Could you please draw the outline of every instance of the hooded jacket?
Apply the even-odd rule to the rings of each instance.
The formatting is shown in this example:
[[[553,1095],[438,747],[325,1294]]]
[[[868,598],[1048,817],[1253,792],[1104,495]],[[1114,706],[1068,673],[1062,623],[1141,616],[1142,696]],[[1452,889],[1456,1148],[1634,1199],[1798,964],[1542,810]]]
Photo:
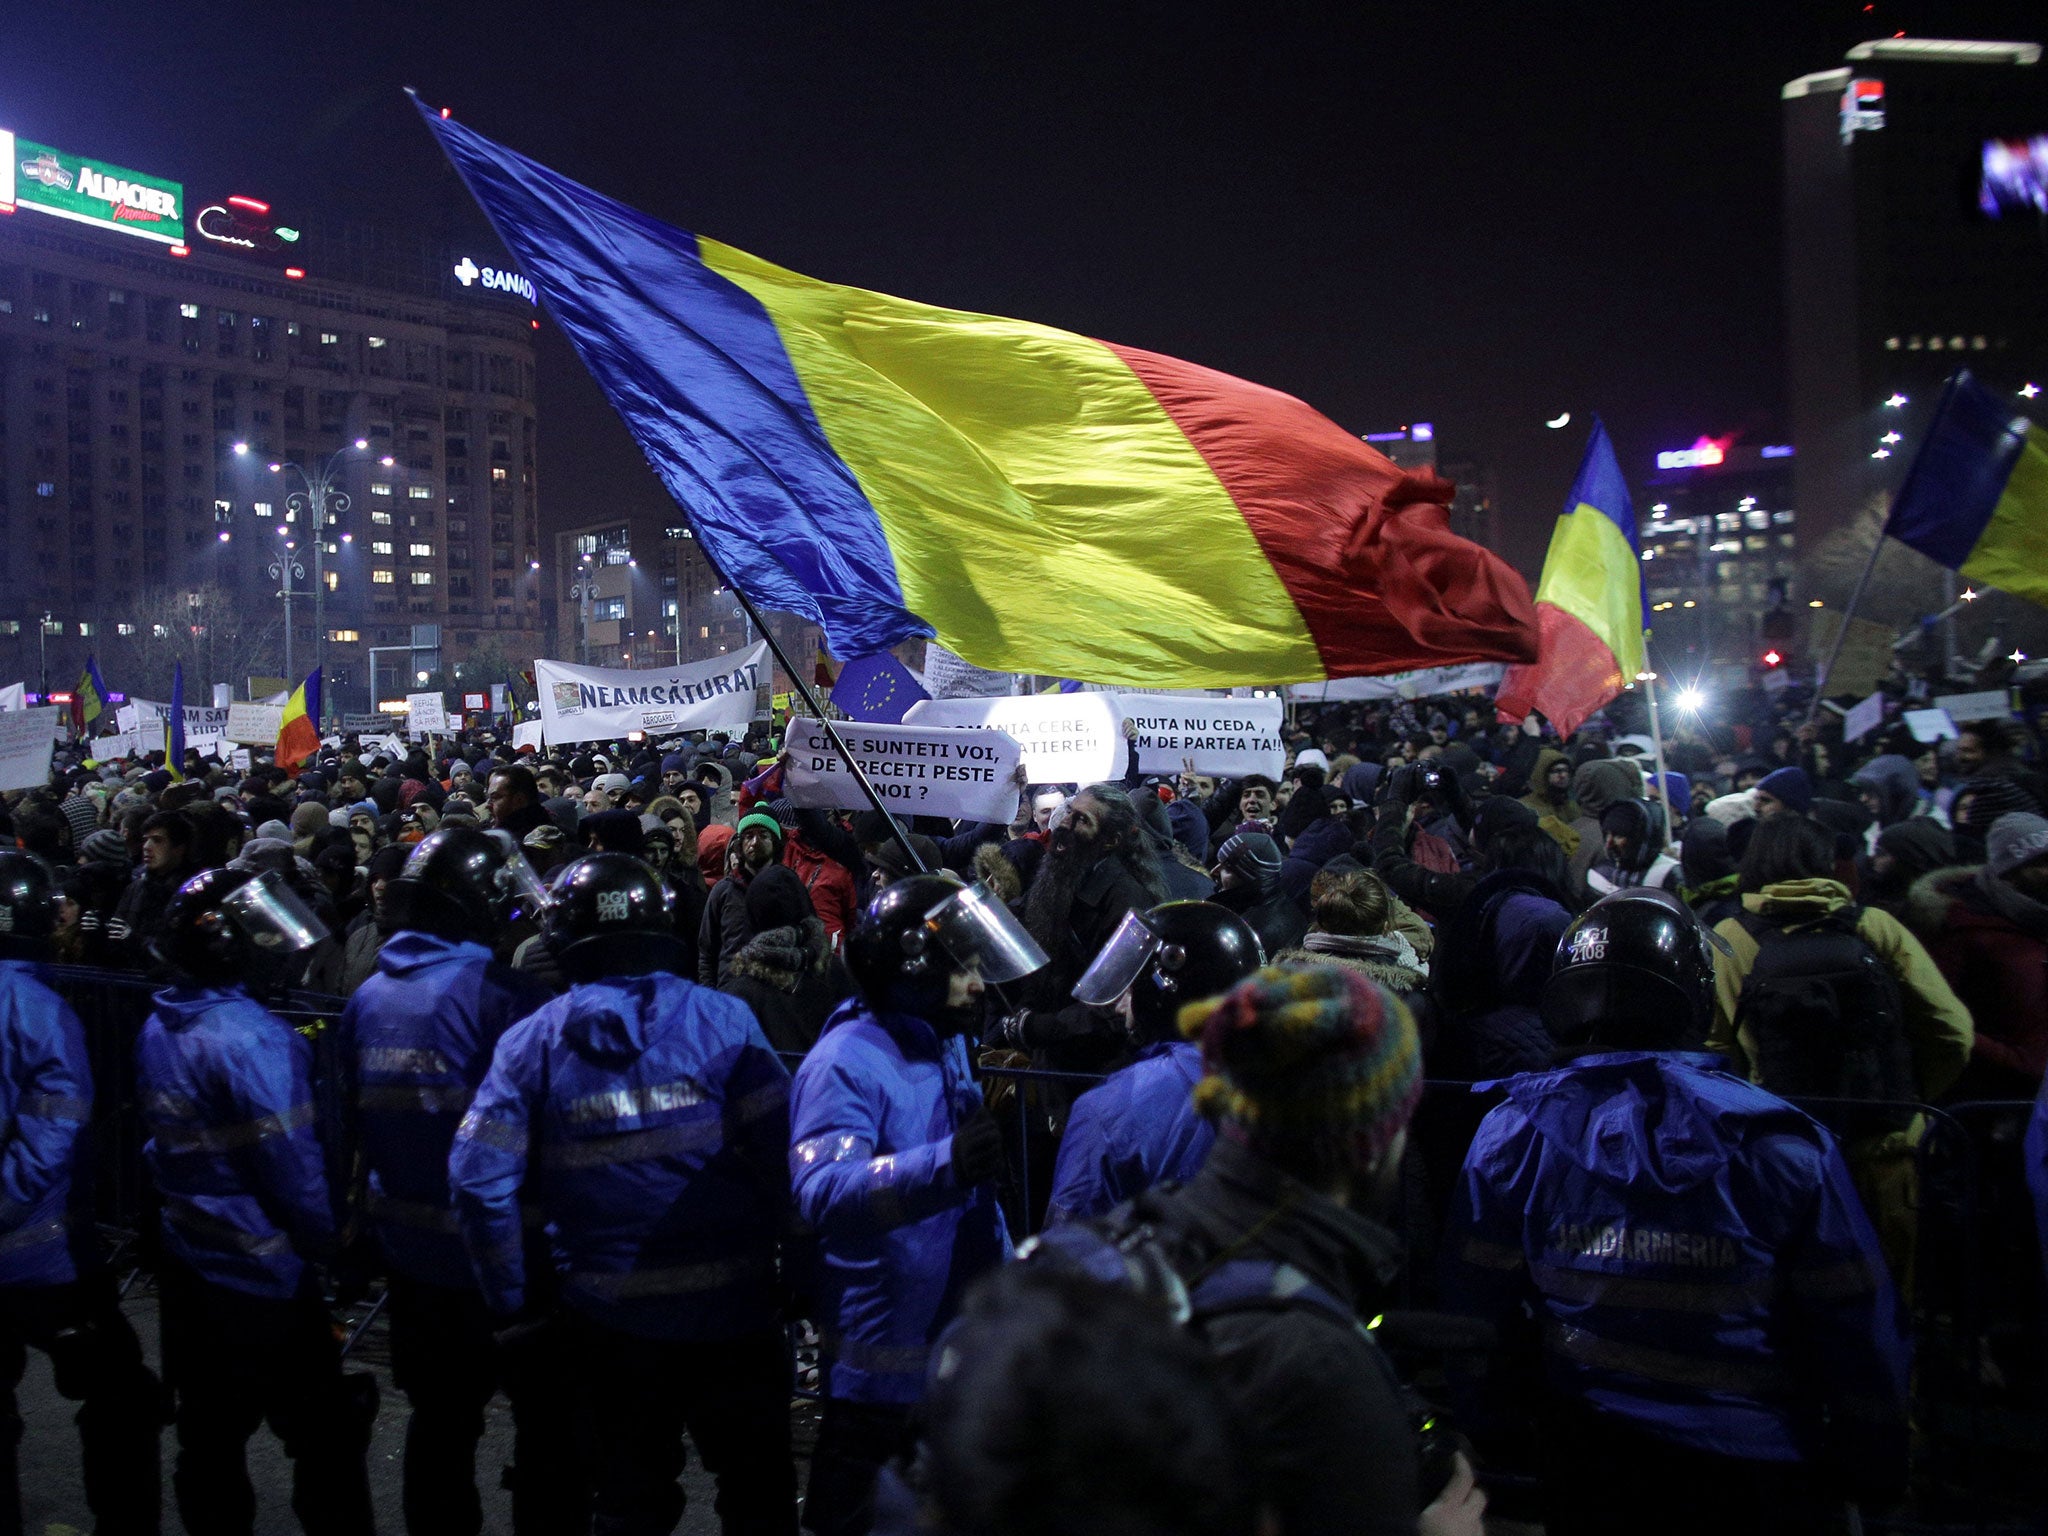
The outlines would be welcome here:
[[[1195,1110],[1191,1093],[1202,1075],[1200,1048],[1190,1042],[1174,1041],[1148,1045],[1135,1060],[1075,1100],[1059,1148],[1045,1224],[1100,1216],[1160,1182],[1188,1180],[1198,1172],[1215,1139],[1215,1127]]]
[[[1900,754],[1883,754],[1866,763],[1851,776],[1850,783],[1859,790],[1869,792],[1878,800],[1877,825],[1882,828],[1916,816],[1933,814],[1933,803],[1922,798],[1919,776],[1910,759]]]
[[[499,1039],[511,1025],[549,1001],[553,993],[529,976],[497,963],[484,945],[400,930],[382,946],[375,971],[352,996],[340,1020],[340,1055],[357,1111],[357,1133],[368,1170],[368,1212],[385,1256],[395,1271],[431,1285],[470,1290],[477,1282],[461,1239],[446,1178],[456,1128],[488,1070]]]
[[[1833,1460],[1859,1484],[1889,1484],[1906,1462],[1909,1352],[1896,1295],[1843,1158],[1828,1132],[1786,1103],[1720,1070],[1704,1055],[1619,1053],[1585,1057],[1562,1070],[1510,1079],[1506,1101],[1487,1114],[1466,1156],[1445,1241],[1446,1303],[1512,1331],[1524,1305],[1533,1307],[1546,1380],[1552,1390],[1666,1441],[1725,1457],[1774,1462]]]
[[[1970,1011],[1956,995],[1919,940],[1894,918],[1877,908],[1863,907],[1856,932],[1887,965],[1899,984],[1904,1013],[1904,1026],[1922,1099],[1933,1101],[1952,1086],[1969,1060],[1974,1035]],[[1756,1043],[1747,1024],[1737,1033],[1734,1023],[1744,983],[1759,951],[1758,941],[1733,917],[1713,930],[1727,941],[1733,956],[1716,954],[1715,1018],[1707,1048],[1727,1056],[1735,1072],[1755,1079]],[[1851,903],[1847,888],[1832,879],[1814,878],[1774,884],[1742,897],[1744,911],[1784,919],[1818,918]]]
[[[974,1277],[1010,1257],[1009,1237],[993,1187],[960,1187],[952,1170],[952,1135],[984,1102],[973,1078],[964,1037],[940,1038],[927,1021],[911,1015],[878,1012],[856,997],[839,1006],[795,1075],[788,1165],[800,1217],[816,1232],[820,1267],[814,1316],[821,1331],[828,1397],[908,1407],[922,1396],[930,1349]]]
[[[833,952],[821,919],[808,916],[799,927],[782,926],[759,932],[731,959],[721,990],[743,1001],[755,1015],[770,1043],[779,1052],[802,1053],[814,1044],[828,1015],[852,990],[852,983],[843,963]]]
[[[1579,848],[1569,857],[1574,882],[1583,882],[1595,861],[1604,855],[1604,840],[1600,820],[1609,806],[1621,800],[1644,796],[1643,772],[1635,762],[1624,758],[1596,758],[1581,765],[1573,775],[1572,794],[1582,813],[1571,825],[1579,837]]]
[[[1350,851],[1355,840],[1347,820],[1323,816],[1306,825],[1293,842],[1281,867],[1279,878],[1281,890],[1292,900],[1305,907],[1314,876],[1330,861]]]
[[[666,973],[580,984],[507,1030],[454,1142],[448,1173],[463,1237],[493,1315],[517,1315],[528,1307],[531,1284],[524,1270],[520,1193],[532,1178],[548,1229],[563,1302],[604,1326],[638,1336],[693,1342],[728,1340],[778,1327],[777,1246],[787,1227],[788,1075],[750,1013],[738,1001]]]
[[[144,1157],[162,1201],[162,1242],[167,1253],[209,1283],[280,1300],[295,1296],[309,1260],[321,1258],[334,1244],[335,1223],[313,1098],[311,1046],[306,1039],[237,986],[204,988],[174,987],[158,992],[136,1047],[139,1097],[146,1134]]]
[[[0,1287],[53,1286],[78,1278],[77,1256],[91,1253],[95,1241],[86,1130],[91,1118],[93,1087],[83,1026],[68,1004],[39,979],[33,966],[18,960],[0,961],[0,1128]]]
[[[1983,865],[1936,870],[1912,884],[1903,916],[1976,1024],[1969,1066],[1957,1091],[1961,1098],[2031,1098],[2038,1090],[2048,1062],[2048,909],[1986,873]]]
[[[1490,873],[1477,882],[1471,896],[1442,928],[1431,966],[1431,996],[1437,1007],[1440,1026],[1430,1054],[1429,1071],[1438,1076],[1477,1077],[1539,1069],[1551,1064],[1557,1044],[1541,1021],[1541,992],[1550,975],[1559,938],[1574,920],[1557,889],[1540,875],[1508,868]]]
[[[1554,816],[1567,825],[1576,822],[1585,813],[1573,796],[1569,782],[1562,800],[1553,800],[1547,793],[1547,778],[1551,768],[1558,763],[1570,764],[1567,754],[1555,748],[1544,748],[1537,753],[1534,766],[1529,775],[1530,790],[1519,799],[1539,816]]]
[[[844,865],[813,847],[797,829],[790,829],[784,840],[779,861],[795,872],[809,895],[818,918],[823,922],[829,937],[836,945],[850,929],[859,911],[859,901],[853,873]]]

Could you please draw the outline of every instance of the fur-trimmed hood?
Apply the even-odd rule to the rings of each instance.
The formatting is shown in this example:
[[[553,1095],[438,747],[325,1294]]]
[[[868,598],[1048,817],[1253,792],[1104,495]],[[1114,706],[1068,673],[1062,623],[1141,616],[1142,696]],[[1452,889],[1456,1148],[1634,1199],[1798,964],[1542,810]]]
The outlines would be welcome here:
[[[1900,919],[1917,935],[1924,939],[1942,931],[1956,902],[1965,900],[1969,888],[1974,885],[1983,865],[1959,865],[1937,869],[1919,877],[1910,885]]]
[[[807,975],[822,974],[829,962],[831,950],[823,922],[815,917],[806,918],[800,926],[782,926],[757,933],[727,963],[727,978],[746,976],[783,993],[794,993]]]

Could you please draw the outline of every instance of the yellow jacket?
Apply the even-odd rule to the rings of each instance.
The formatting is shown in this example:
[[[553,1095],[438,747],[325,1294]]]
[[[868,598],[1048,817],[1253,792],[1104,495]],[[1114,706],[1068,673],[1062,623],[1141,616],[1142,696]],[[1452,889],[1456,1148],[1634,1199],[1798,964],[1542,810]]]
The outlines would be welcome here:
[[[1921,1098],[1931,1102],[1955,1083],[1969,1060],[1974,1033],[1970,1012],[1954,993],[1919,940],[1888,913],[1866,905],[1857,923],[1857,933],[1891,969],[1900,986],[1906,1034]],[[1742,987],[1758,953],[1758,942],[1732,917],[1714,930],[1729,943],[1733,957],[1716,955],[1715,1019],[1708,1048],[1728,1055],[1736,1071],[1754,1079],[1755,1042],[1747,1026],[1739,1033],[1732,1027]],[[1741,899],[1747,912],[1774,917],[1821,917],[1852,902],[1847,888],[1833,879],[1815,878],[1774,884]]]

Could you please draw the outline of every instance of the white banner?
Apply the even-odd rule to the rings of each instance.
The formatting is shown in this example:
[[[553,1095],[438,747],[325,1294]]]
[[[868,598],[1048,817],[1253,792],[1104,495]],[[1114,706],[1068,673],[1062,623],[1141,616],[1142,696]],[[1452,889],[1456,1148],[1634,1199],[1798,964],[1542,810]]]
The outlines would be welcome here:
[[[1021,753],[1018,743],[1002,731],[946,729],[846,722],[837,727],[842,740],[891,811],[1007,823],[1017,814],[1020,792],[1014,777]],[[799,717],[790,722],[786,740],[785,792],[793,805],[862,810],[871,804],[819,721]]]
[[[637,730],[656,736],[746,726],[754,715],[758,691],[768,675],[768,646],[764,640],[743,650],[703,662],[641,670],[594,668],[541,659],[534,663],[545,739],[552,744],[619,738]]]
[[[41,787],[48,783],[56,735],[60,727],[60,718],[69,714],[61,705],[11,711],[0,715],[0,791]]]
[[[408,733],[416,739],[427,733],[444,733],[449,729],[444,696],[436,691],[407,694],[406,726]]]
[[[1947,710],[1939,708],[1905,711],[1903,718],[1915,740],[1924,743],[1934,743],[1944,739],[1957,739],[1959,732]]]
[[[1285,771],[1285,747],[1281,737],[1285,708],[1280,698],[1238,699],[1126,694],[1116,696],[1124,718],[1137,728],[1132,744],[1142,773],[1170,776],[1186,771],[1221,777],[1238,777],[1256,772],[1277,781]]]
[[[283,707],[265,704],[236,702],[230,706],[222,733],[228,740],[239,743],[274,748],[282,725]]]
[[[1286,689],[1286,697],[1297,702],[1338,702],[1397,698],[1409,699],[1492,688],[1501,681],[1506,668],[1500,663],[1479,663],[1418,670],[1373,677],[1290,684]]]
[[[151,701],[138,698],[116,708],[115,717],[119,728],[154,740],[160,748],[165,722],[169,719],[170,705],[166,702]],[[186,705],[183,709],[185,729],[188,737],[196,733],[220,733],[225,731],[230,707],[214,707]]]
[[[1848,711],[1843,721],[1843,733],[1845,744],[1858,741],[1883,722],[1885,695],[1881,692],[1874,692]]]
[[[10,685],[0,686],[0,713],[23,711],[26,707],[26,691],[25,682]]]
[[[511,743],[515,751],[530,745],[538,752],[543,746],[545,741],[543,721],[525,721],[513,724]]]
[[[2004,718],[2010,711],[2009,694],[2004,690],[1987,690],[1977,692],[1937,696],[1932,700],[1933,707],[1946,710],[1952,720],[1960,724],[1982,719]]]
[[[1016,739],[1031,784],[1075,783],[1080,784],[1121,780],[1125,771],[1126,747],[1113,695],[1077,693],[1065,695],[918,701],[906,714],[905,725],[996,730]]]
[[[933,641],[927,641],[923,683],[935,699],[1009,696],[1015,692],[1015,677],[1013,673],[992,671],[974,666],[949,649]]]
[[[89,742],[89,752],[94,762],[107,762],[122,758],[139,755],[144,750],[140,745],[140,739],[134,731],[125,731],[94,738]],[[158,750],[162,744],[160,738],[148,750]]]
[[[228,738],[221,732],[188,735],[186,746],[188,750],[197,752],[202,756],[208,756],[225,761],[231,749]],[[270,741],[274,747],[274,735]]]

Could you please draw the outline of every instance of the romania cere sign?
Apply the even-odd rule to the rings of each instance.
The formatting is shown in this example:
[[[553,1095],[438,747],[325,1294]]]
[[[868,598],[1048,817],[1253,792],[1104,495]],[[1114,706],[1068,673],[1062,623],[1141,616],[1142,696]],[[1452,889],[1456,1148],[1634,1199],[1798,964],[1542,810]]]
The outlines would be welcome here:
[[[657,736],[746,725],[753,717],[768,670],[768,646],[764,640],[742,650],[704,662],[652,669],[594,668],[541,659],[534,663],[545,739],[552,744],[621,738],[638,731]]]
[[[174,245],[185,243],[184,200],[182,184],[59,150],[0,129],[0,203]]]

